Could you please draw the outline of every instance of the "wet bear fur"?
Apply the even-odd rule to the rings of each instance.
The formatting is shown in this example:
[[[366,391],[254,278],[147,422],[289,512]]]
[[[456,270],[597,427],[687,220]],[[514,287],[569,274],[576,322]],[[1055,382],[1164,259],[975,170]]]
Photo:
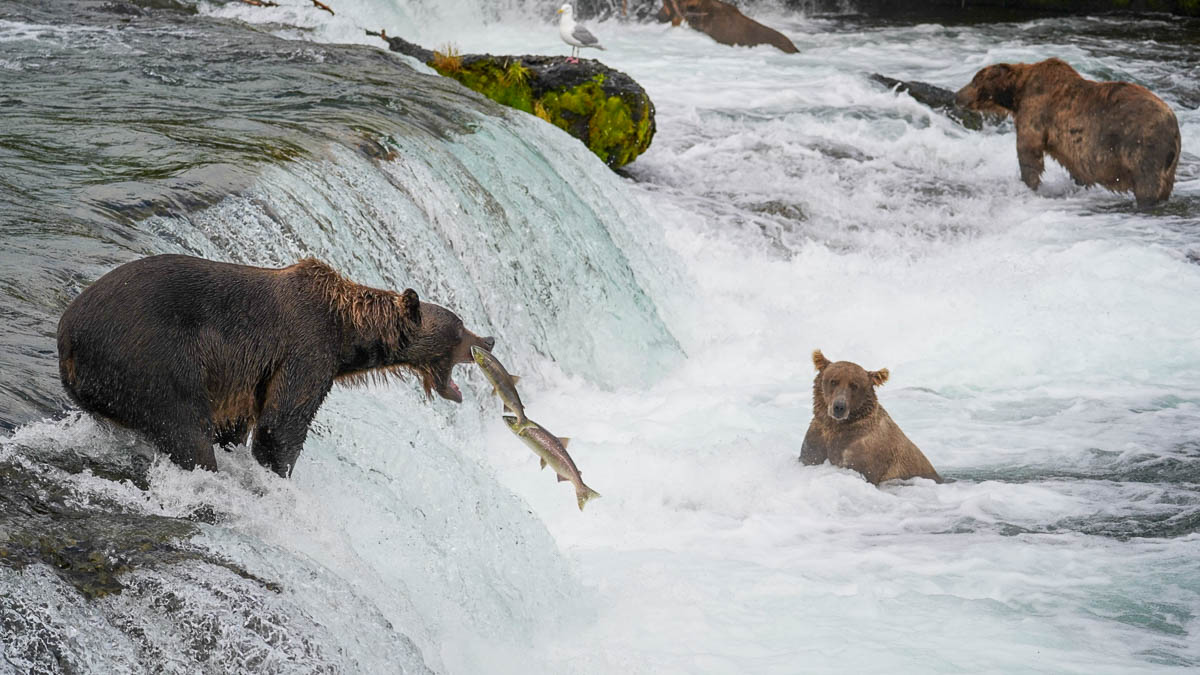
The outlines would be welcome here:
[[[355,284],[318,260],[308,259],[278,270],[217,262],[180,255],[159,255],[124,264],[101,277],[69,304],[59,323],[57,336],[61,380],[69,396],[81,409],[145,434],[180,467],[216,470],[213,443],[229,446],[244,443],[253,431],[253,457],[282,476],[289,476],[305,440],[311,420],[335,382],[360,383],[372,378],[411,372],[427,392],[461,403],[461,394],[451,377],[452,366],[470,361],[470,346],[492,347],[494,339],[475,336],[452,311],[420,300],[412,288],[400,293]]]
[[[734,46],[754,46],[762,44],[771,45],[787,53],[795,53],[799,51],[791,40],[781,33],[744,15],[733,5],[717,0],[664,0],[663,6],[655,17],[661,23],[669,22],[678,27],[685,19],[691,28],[707,34],[719,43]]]
[[[920,477],[942,482],[941,478],[921,451],[906,436],[877,401],[874,388],[885,383],[889,376],[889,370],[867,371],[857,364],[845,361],[831,362],[818,350],[813,352],[813,361],[817,371],[813,391],[813,418],[803,443],[800,461],[806,465],[819,465],[827,460],[833,465],[858,471],[872,484]]]
[[[1140,85],[1124,82],[1095,82],[1082,77],[1061,59],[1053,58],[1037,63],[997,64],[981,69],[967,86],[956,92],[957,104],[980,112],[1013,115],[1017,136],[1017,152],[1022,181],[1036,191],[1044,168],[1043,156],[1047,153],[1068,171],[1078,185],[1099,185],[1116,192],[1133,192],[1139,208],[1147,208],[1166,200],[1172,191],[1182,143],[1176,114],[1162,100]]]

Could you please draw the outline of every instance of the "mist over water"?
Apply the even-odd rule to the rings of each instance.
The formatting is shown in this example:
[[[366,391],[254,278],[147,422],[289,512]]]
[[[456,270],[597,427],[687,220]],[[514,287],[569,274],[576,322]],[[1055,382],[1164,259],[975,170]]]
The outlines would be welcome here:
[[[19,673],[37,638],[83,623],[118,647],[88,638],[62,649],[84,670],[139,669],[153,653],[182,671],[204,653],[209,667],[379,672],[736,673],[963,671],[1138,672],[1200,665],[1200,445],[1200,265],[1200,59],[1186,46],[1200,31],[1194,23],[1102,18],[943,27],[797,15],[768,8],[759,16],[791,37],[802,53],[723,47],[690,30],[610,21],[591,25],[608,50],[596,55],[643,84],[656,104],[658,132],[649,151],[617,176],[557,129],[461,93],[402,56],[374,57],[363,27],[469,53],[566,53],[545,7],[339,2],[335,18],[298,4],[272,9],[208,2],[180,29],[303,59],[295,69],[276,55],[254,72],[242,114],[276,118],[272,79],[312,96],[288,128],[302,155],[239,174],[239,188],[199,209],[141,209],[126,219],[81,218],[104,244],[88,247],[66,227],[35,246],[20,234],[5,235],[44,275],[4,274],[14,309],[32,328],[7,339],[4,357],[36,375],[11,387],[28,401],[54,400],[52,320],[78,289],[120,261],[163,250],[270,266],[317,254],[365,284],[417,288],[423,298],[453,307],[477,332],[497,335],[497,353],[518,375],[529,415],[563,437],[597,498],[584,513],[505,426],[481,376],[459,368],[466,404],[425,403],[414,384],[335,391],[319,415],[291,482],[259,470],[245,449],[219,456],[219,475],[182,473],[135,439],[77,415],[37,423],[55,410],[45,402],[0,444],[0,458],[67,485],[76,500],[200,523],[194,545],[283,588],[276,593],[206,558],[132,572],[127,592],[46,611],[37,603],[74,593],[44,566],[0,567],[7,665]],[[1019,183],[1011,124],[973,133],[866,79],[871,71],[956,89],[987,63],[1063,57],[1088,77],[1136,80],[1162,96],[1180,117],[1184,151],[1172,200],[1149,214],[1134,211],[1131,197],[1078,188],[1051,160],[1039,194]],[[812,350],[892,372],[879,400],[949,482],[912,481],[875,488],[850,471],[796,462],[811,413]],[[113,70],[154,69],[158,33],[56,27],[0,14],[0,62],[28,69],[62,31],[151,56]],[[53,468],[72,455],[148,464],[145,488]],[[338,93],[306,90],[300,72],[333,61],[356,76]],[[216,622],[225,643],[171,651],[212,634],[212,607],[239,618]],[[354,119],[370,119],[368,139],[398,155],[364,152]],[[13,199],[5,223],[27,222],[32,202]],[[76,279],[59,300],[31,290]],[[5,164],[4,177],[43,165],[30,158]],[[182,612],[155,602],[165,587],[181,600]],[[245,628],[248,617],[263,614],[279,628]],[[237,584],[245,603],[221,597],[221,584]],[[430,98],[454,123],[420,112]]]

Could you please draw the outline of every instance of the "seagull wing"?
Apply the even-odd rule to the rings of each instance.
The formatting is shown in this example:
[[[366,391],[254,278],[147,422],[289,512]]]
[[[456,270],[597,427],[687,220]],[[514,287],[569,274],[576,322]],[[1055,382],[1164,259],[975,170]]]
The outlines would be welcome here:
[[[572,37],[584,46],[592,46],[600,44],[597,38],[583,26],[577,24],[572,33]]]

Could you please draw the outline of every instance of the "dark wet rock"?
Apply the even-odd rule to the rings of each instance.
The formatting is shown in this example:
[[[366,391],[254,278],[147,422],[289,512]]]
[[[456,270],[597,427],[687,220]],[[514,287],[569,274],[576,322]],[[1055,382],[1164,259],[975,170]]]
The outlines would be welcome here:
[[[197,14],[199,10],[194,4],[189,4],[180,0],[129,0],[130,3],[146,9],[159,9],[183,12],[189,14]]]
[[[444,76],[449,77],[497,102],[537,116],[564,130],[581,141],[610,167],[615,169],[629,163],[648,148],[655,132],[654,106],[645,90],[629,76],[593,59],[581,59],[573,63],[562,56],[523,55],[513,56],[440,54],[399,38],[380,33],[368,33],[384,38],[392,51],[403,53],[425,63]]]
[[[101,6],[104,11],[116,14],[133,17],[139,17],[144,16],[145,12],[135,4],[118,0],[111,0],[105,3]]]
[[[102,431],[79,446],[58,438],[0,439],[0,660],[15,672],[57,674],[104,672],[283,672],[332,673],[354,671],[355,653],[336,641],[352,627],[398,673],[429,673],[416,646],[372,606],[338,606],[347,588],[311,583],[321,568],[292,557],[281,561],[269,543],[213,524],[229,518],[219,505],[201,504],[185,517],[161,516],[146,508],[153,496],[130,484],[146,484],[149,463],[129,456],[152,456],[153,448],[118,436],[108,437]],[[313,613],[312,597],[330,614]],[[265,577],[301,580],[285,586]],[[213,536],[225,543],[214,550]],[[286,569],[302,569],[289,577]]]
[[[233,564],[187,543],[197,532],[197,526],[188,520],[130,512],[117,503],[91,496],[85,501],[62,479],[65,475],[91,469],[76,463],[76,458],[67,457],[61,468],[23,461],[0,460],[0,542],[0,564],[17,570],[36,563],[45,564],[86,598],[101,597],[123,591],[122,576],[136,569],[158,567],[193,560],[221,566],[244,578],[258,581],[263,587],[278,591],[278,586],[257,578]],[[110,469],[105,471],[111,478],[138,481],[145,479],[135,471],[123,476],[115,475]]]
[[[985,124],[998,124],[1001,118],[976,112],[959,106],[955,102],[955,92],[923,82],[898,80],[876,73],[870,75],[870,79],[898,93],[906,93],[917,101],[943,114],[968,129],[981,130]]]

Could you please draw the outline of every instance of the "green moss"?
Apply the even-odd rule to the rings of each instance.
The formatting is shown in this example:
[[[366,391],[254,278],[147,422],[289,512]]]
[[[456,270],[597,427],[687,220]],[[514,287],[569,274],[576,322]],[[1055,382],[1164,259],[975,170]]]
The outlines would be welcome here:
[[[628,102],[619,96],[608,96],[603,89],[604,78],[602,74],[576,87],[546,94],[540,101],[539,115],[585,142],[589,149],[611,167],[619,167],[630,162],[649,147],[654,127],[648,100]]]
[[[528,83],[528,71],[518,61],[505,64],[493,59],[481,59],[468,64],[461,65],[456,71],[448,68],[437,70],[440,74],[453,78],[469,88],[480,93],[501,104],[531,113],[533,109],[532,91]]]
[[[651,104],[645,95],[608,96],[604,90],[605,76],[600,74],[577,86],[545,93],[536,98],[529,83],[531,71],[518,60],[486,58],[460,64],[453,68],[439,68],[437,62],[430,63],[440,74],[449,77],[497,102],[535,115],[555,125],[584,142],[591,151],[613,169],[629,163],[649,147],[654,129]]]

